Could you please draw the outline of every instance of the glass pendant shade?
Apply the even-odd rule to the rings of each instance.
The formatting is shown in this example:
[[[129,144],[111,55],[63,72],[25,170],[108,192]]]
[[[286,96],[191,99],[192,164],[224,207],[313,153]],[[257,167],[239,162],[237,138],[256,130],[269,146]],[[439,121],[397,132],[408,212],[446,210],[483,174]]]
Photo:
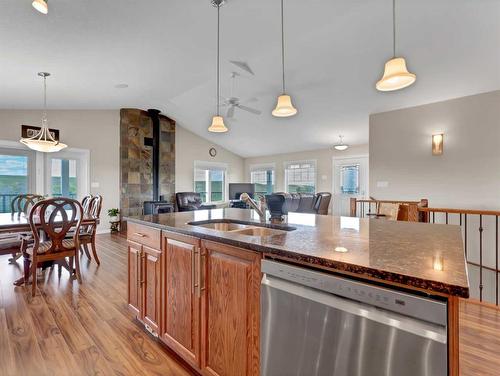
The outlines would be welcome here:
[[[402,89],[411,85],[416,81],[416,75],[412,73],[408,72],[406,65],[405,59],[400,57],[396,57],[386,62],[383,77],[377,82],[376,86],[377,90],[382,91],[392,91]]]
[[[335,145],[334,148],[339,151],[343,151],[348,149],[348,145],[342,144],[338,145]]]
[[[290,95],[283,94],[278,97],[278,99],[277,104],[275,109],[272,111],[272,115],[278,117],[288,117],[297,114],[297,109],[293,106]]]
[[[48,14],[48,5],[46,1],[44,0],[35,0],[32,2],[32,6],[38,11],[43,14]]]
[[[225,125],[222,116],[217,115],[213,117],[212,123],[208,129],[209,132],[219,133],[223,133],[228,131],[228,129]]]
[[[28,147],[33,150],[50,153],[53,152],[57,152],[67,147],[67,145],[60,142],[54,138],[48,127],[47,110],[47,99],[46,78],[50,76],[50,73],[45,72],[41,72],[37,75],[44,78],[44,109],[42,117],[42,124],[41,128],[34,136],[26,138],[21,138],[20,142]]]

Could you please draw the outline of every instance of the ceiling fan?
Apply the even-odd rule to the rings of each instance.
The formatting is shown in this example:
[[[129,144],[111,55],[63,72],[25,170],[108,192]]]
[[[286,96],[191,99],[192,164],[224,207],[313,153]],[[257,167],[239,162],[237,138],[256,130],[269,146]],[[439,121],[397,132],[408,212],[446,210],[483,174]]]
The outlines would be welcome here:
[[[228,107],[226,118],[234,119],[235,108],[257,115],[260,115],[262,112],[259,110],[248,106],[245,104],[252,103],[258,101],[258,99],[254,97],[246,100],[242,101],[238,97],[234,96],[234,84],[236,77],[240,75],[236,72],[231,72],[231,93],[230,97],[226,98],[222,97],[222,102],[221,106]]]

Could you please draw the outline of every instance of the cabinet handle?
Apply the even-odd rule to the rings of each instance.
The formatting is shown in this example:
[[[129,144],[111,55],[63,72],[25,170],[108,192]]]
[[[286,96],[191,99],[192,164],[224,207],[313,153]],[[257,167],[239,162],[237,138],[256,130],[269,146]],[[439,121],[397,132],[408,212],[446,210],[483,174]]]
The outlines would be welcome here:
[[[198,279],[199,277],[199,283],[198,296],[201,297],[201,292],[205,290],[205,265],[206,255],[200,252],[199,257],[199,268],[198,272],[199,274]]]
[[[134,236],[137,236],[142,238],[147,237],[147,235],[137,232],[133,233]]]
[[[144,272],[145,264],[144,259],[145,261],[146,256],[144,252],[145,251],[141,251],[141,256],[140,256],[142,260],[140,263],[141,270],[141,274],[140,281],[141,286],[145,284]]]
[[[192,267],[191,271],[192,285],[192,294],[194,294],[196,290],[196,289],[199,285],[199,278],[197,282],[196,277],[196,265],[197,257],[199,254],[198,248],[196,246],[193,251],[192,258]]]

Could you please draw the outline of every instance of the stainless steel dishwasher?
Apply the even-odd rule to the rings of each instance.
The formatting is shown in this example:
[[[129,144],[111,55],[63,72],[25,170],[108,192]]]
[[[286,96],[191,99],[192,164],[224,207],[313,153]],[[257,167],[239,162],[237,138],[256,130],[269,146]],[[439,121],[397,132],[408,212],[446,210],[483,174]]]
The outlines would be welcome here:
[[[289,376],[294,375],[319,376],[447,376],[447,305],[443,302],[359,282],[325,273],[274,261],[262,260],[263,277],[261,287],[261,376]]]

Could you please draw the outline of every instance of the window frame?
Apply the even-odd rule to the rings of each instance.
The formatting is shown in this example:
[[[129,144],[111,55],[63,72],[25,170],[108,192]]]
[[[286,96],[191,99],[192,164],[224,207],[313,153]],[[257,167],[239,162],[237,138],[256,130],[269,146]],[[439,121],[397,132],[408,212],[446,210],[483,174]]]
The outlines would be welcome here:
[[[274,192],[276,188],[276,165],[273,163],[269,163],[267,164],[259,164],[251,165],[249,169],[250,178],[250,183],[254,184],[258,184],[257,183],[253,181],[253,176],[251,175],[255,172],[266,172],[266,176],[268,171],[272,171],[272,182],[271,182],[273,187],[272,191]],[[261,193],[263,192],[259,192],[255,191],[255,194]],[[268,194],[268,192],[265,193]]]
[[[292,165],[297,164],[301,165],[302,164],[312,164],[314,169],[314,182],[313,180],[314,187],[314,192],[315,194],[317,190],[318,180],[317,159],[312,159],[308,160],[301,160],[285,161],[283,165],[284,171],[284,188],[285,192],[290,193],[288,187],[289,170],[290,170],[289,166]],[[296,192],[291,192],[294,193]]]
[[[195,161],[193,171],[193,192],[196,192],[196,176],[197,170],[205,170],[205,181],[206,197],[211,200],[205,201],[201,201],[205,204],[218,204],[223,203],[227,201],[228,187],[228,165],[224,163],[219,163],[203,161]],[[211,188],[210,171],[222,171],[223,176],[222,189],[223,189],[222,196],[222,200],[218,201],[212,201],[211,198],[212,193]]]

